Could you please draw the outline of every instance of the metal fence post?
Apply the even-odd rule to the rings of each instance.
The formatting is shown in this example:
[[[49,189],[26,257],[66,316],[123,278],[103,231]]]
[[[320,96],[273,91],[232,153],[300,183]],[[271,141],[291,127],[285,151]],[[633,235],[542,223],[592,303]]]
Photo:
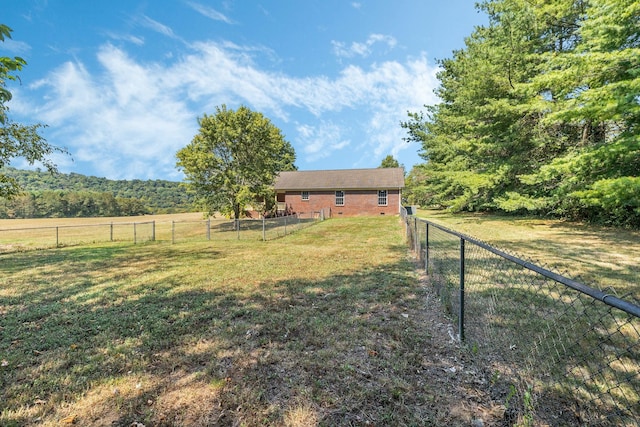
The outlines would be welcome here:
[[[56,226],[56,247],[59,247],[59,227]]]
[[[284,234],[286,237],[287,231],[287,217],[285,214],[284,219]]]
[[[419,244],[420,246],[420,240],[418,236],[418,218],[414,217],[413,218],[413,251],[418,254],[419,257],[420,255],[420,249]]]
[[[262,221],[262,235],[263,241],[266,241],[266,219],[264,215],[263,214]]]
[[[172,220],[172,244],[175,244],[175,222],[176,221]]]
[[[206,234],[207,232],[207,240],[210,241],[211,239],[211,220],[212,219],[208,218],[207,223]]]
[[[155,241],[155,230],[156,232],[155,225],[155,220],[153,220],[152,223],[152,239],[150,240]]]
[[[110,225],[110,241],[113,242],[113,222],[111,222]]]
[[[464,319],[465,303],[464,299],[465,293],[464,289],[465,283],[465,240],[461,236],[460,241],[460,297],[459,320],[459,338],[461,342],[464,341]]]
[[[133,225],[134,239],[134,244],[137,244],[137,233],[136,224],[134,221]]]
[[[235,225],[237,232],[237,240],[240,240],[240,219],[238,218],[236,219],[235,220]]]
[[[426,222],[425,233],[425,270],[426,274],[429,274],[429,224],[430,223]]]

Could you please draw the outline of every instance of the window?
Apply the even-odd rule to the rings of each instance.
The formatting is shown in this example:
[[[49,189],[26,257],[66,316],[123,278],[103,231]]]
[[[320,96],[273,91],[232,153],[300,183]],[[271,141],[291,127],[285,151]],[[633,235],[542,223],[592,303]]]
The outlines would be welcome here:
[[[335,192],[335,202],[336,206],[344,206],[344,191],[340,190],[339,190]]]
[[[304,201],[308,201],[309,199],[309,191],[302,191],[301,194],[301,199]]]
[[[387,190],[379,190],[378,193],[378,206],[387,206]]]

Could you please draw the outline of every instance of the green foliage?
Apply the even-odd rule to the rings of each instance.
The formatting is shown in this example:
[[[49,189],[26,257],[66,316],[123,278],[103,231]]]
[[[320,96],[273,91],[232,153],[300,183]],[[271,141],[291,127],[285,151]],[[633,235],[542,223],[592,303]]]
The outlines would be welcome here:
[[[510,212],[524,212],[600,221],[606,217],[608,223],[640,226],[631,201],[624,197],[616,203],[594,203],[594,193],[613,191],[612,198],[619,200],[616,186],[601,183],[637,178],[640,167],[639,143],[640,105],[640,4],[633,0],[486,0],[477,6],[489,16],[489,26],[477,28],[466,40],[466,47],[441,62],[439,97],[443,100],[440,104],[426,107],[426,113],[410,113],[408,121],[402,124],[408,133],[407,140],[422,142],[421,156],[428,162],[421,166],[421,173],[428,181],[411,183],[423,194],[429,194],[429,204],[443,206],[455,211],[500,210]]]
[[[590,219],[607,224],[619,224],[637,227],[640,222],[640,177],[619,177],[621,178],[605,179],[593,183],[589,189],[574,192],[569,195],[570,200],[574,200],[576,204],[581,208],[588,211],[582,215],[590,215]]]
[[[190,144],[177,152],[177,166],[185,172],[189,188],[194,192],[201,207],[209,213],[218,212],[239,219],[248,206],[265,210],[274,198],[271,187],[278,171],[294,170],[295,154],[293,147],[284,138],[279,129],[260,113],[254,112],[243,106],[235,111],[228,109],[223,105],[216,108],[216,112],[213,116],[205,115],[199,119],[200,130]]]
[[[0,205],[0,218],[50,218],[63,217],[67,218],[78,217],[98,217],[131,216],[151,213],[139,199],[115,198],[112,193],[84,192],[45,191],[38,193],[27,193],[8,200]]]
[[[387,155],[381,162],[379,168],[395,168],[404,167],[391,155]]]
[[[433,199],[433,195],[429,187],[426,183],[430,181],[428,173],[424,171],[424,165],[416,165],[411,170],[405,179],[405,189],[403,192],[403,196],[407,204],[420,206],[424,207],[429,206],[437,206]]]
[[[32,125],[24,125],[12,122],[7,113],[9,109],[7,104],[12,98],[12,94],[7,88],[7,81],[19,80],[17,73],[26,65],[26,61],[19,57],[0,57],[0,169],[9,164],[12,159],[20,157],[25,159],[31,164],[38,162],[42,163],[48,170],[55,171],[56,166],[47,158],[55,152],[65,153],[66,151],[48,144],[38,132],[44,125],[40,124]],[[0,173],[0,197],[10,198],[20,194],[21,189],[17,182],[12,178]],[[11,38],[11,29],[7,26],[0,23],[0,41],[4,42],[5,38]]]
[[[548,201],[543,198],[534,198],[530,196],[524,195],[514,191],[506,192],[504,196],[495,198],[498,208],[506,212],[521,212],[525,211],[534,212],[539,212],[548,206]]]
[[[0,125],[6,125],[8,120],[6,113],[8,109],[6,105],[12,98],[12,94],[6,87],[6,80],[17,80],[18,76],[14,72],[20,71],[26,62],[23,58],[17,57],[12,58],[6,57],[0,57]],[[11,38],[11,29],[5,25],[0,24],[0,41],[4,42],[6,38]]]
[[[164,213],[185,212],[193,210],[193,197],[189,194],[181,183],[162,180],[112,180],[73,173],[67,174],[20,170],[12,168],[0,169],[0,177],[6,177],[14,181],[27,192],[0,203],[0,217],[5,218],[83,217],[102,216],[126,216],[150,213]]]

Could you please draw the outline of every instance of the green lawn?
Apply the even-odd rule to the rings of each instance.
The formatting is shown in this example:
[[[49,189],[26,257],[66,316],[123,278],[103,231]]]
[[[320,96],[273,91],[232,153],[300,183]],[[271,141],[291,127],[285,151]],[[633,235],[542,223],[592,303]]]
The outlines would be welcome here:
[[[425,375],[428,369],[445,372],[430,352],[437,350],[432,341],[432,327],[426,323],[424,292],[406,248],[402,227],[397,217],[329,220],[284,238],[268,242],[248,241],[125,244],[116,243],[23,252],[0,255],[0,426],[57,425],[67,422],[82,425],[128,426],[137,421],[148,426],[209,425],[420,425],[426,423],[465,424],[471,421],[470,409],[453,413],[450,408],[462,400],[444,386],[434,386],[443,375]]]
[[[506,399],[495,394],[495,383],[449,338],[448,323],[433,292],[426,286],[408,255],[403,228],[398,217],[332,219],[273,241],[243,240],[187,242],[108,243],[0,254],[0,426],[53,425],[75,421],[76,425],[129,426],[136,422],[149,426],[218,425],[263,426],[469,425],[479,417],[489,425],[502,421]],[[600,278],[632,290],[637,272],[638,234],[550,221],[479,216],[454,216],[433,212],[429,218],[508,250]]]

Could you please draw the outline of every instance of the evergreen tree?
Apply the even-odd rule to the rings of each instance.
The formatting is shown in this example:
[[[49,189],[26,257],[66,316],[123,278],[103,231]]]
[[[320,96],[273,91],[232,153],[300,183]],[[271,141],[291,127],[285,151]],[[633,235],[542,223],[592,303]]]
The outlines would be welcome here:
[[[477,28],[466,40],[465,48],[453,53],[452,58],[441,61],[440,86],[437,92],[442,102],[421,112],[410,113],[408,121],[402,124],[408,131],[407,140],[422,142],[422,157],[427,161],[419,170],[426,179],[421,192],[429,203],[457,210],[484,210],[525,211],[638,225],[640,217],[638,118],[640,114],[640,72],[639,29],[640,3],[632,0],[488,0],[478,6],[489,15],[489,26]]]

